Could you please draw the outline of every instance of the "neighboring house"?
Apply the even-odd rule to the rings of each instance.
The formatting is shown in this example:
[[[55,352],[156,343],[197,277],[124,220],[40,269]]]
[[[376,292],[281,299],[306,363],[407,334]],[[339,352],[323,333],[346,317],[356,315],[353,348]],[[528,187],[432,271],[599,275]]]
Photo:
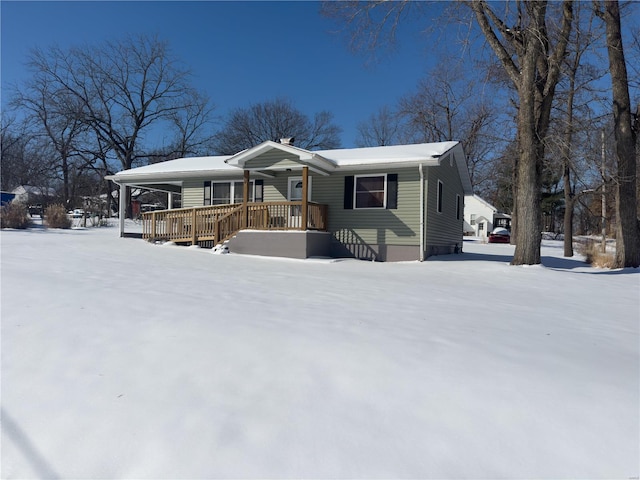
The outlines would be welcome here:
[[[464,220],[464,229],[465,233],[486,239],[493,229],[499,227],[503,227],[510,231],[511,225],[511,216],[498,211],[498,209],[477,195],[469,195],[465,197]]]
[[[227,240],[230,252],[303,258],[314,256],[353,257],[381,261],[422,260],[431,255],[461,252],[463,238],[463,198],[473,192],[461,143],[455,142],[311,151],[285,143],[268,141],[232,156],[184,158],[119,172],[107,178],[123,187],[146,188],[169,193],[169,205],[174,195],[181,195],[182,208],[144,214],[144,238],[214,245]],[[124,235],[124,213],[127,206],[123,200],[120,204],[120,233]]]
[[[51,199],[55,197],[56,193],[54,189],[45,187],[40,187],[25,185],[20,185],[10,192],[15,195],[14,201],[19,203],[28,204],[37,203],[41,204],[46,203]]]

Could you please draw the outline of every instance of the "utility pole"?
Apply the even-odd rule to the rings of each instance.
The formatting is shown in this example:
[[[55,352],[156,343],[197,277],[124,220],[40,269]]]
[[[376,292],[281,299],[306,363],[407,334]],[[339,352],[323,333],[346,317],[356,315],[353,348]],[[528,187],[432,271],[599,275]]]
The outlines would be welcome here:
[[[601,201],[601,221],[602,247],[602,253],[606,253],[606,181],[605,158],[605,132],[604,127],[601,132],[601,172],[603,181]]]

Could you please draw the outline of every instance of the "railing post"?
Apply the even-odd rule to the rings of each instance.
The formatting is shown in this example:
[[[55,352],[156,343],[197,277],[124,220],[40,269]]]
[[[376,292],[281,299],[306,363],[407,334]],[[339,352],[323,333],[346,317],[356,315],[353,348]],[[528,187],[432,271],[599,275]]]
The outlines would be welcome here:
[[[302,170],[302,189],[301,226],[300,224],[301,230],[306,230],[308,225],[307,226],[308,218],[308,167],[304,166]]]
[[[155,239],[156,237],[156,213],[154,210],[152,213],[151,236],[151,239]],[[145,219],[147,218],[143,217],[143,223]]]
[[[192,245],[196,245],[197,243],[197,227],[196,222],[197,224],[197,218],[196,207],[194,207],[192,211]]]
[[[249,193],[250,177],[250,173],[248,170],[244,170],[243,195],[243,206],[242,223],[241,228],[248,228],[248,201]]]

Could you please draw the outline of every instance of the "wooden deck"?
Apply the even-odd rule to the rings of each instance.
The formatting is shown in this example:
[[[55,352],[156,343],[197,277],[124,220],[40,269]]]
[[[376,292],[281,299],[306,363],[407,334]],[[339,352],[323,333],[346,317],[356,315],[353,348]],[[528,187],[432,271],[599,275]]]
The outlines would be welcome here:
[[[142,214],[143,238],[149,240],[164,240],[195,245],[201,242],[211,242],[215,245],[227,240],[243,229],[268,230],[314,230],[327,231],[327,205],[298,201],[287,201],[285,202],[263,202],[207,206],[149,212]]]

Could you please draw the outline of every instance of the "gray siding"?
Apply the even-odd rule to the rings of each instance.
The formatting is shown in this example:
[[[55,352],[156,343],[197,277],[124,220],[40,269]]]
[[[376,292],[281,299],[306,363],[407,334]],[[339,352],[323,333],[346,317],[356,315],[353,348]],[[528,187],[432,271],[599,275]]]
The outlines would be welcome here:
[[[187,180],[183,182],[182,189],[182,207],[185,208],[199,206],[203,206],[204,196],[204,188],[203,190],[204,180],[202,179],[198,179],[196,180]]]
[[[456,218],[456,195],[460,195],[460,202],[464,201],[464,193],[455,162],[451,165],[452,154],[439,165],[427,168],[426,209],[427,216],[426,221],[426,237],[427,251],[442,253],[452,251],[456,245],[462,246],[463,226],[462,203],[461,204],[460,218]],[[437,213],[438,179],[443,183],[442,213]]]
[[[366,251],[367,245],[388,245],[419,246],[419,178],[418,167],[388,170],[378,170],[363,172],[346,172],[325,177],[314,177],[313,194],[313,201],[329,205],[329,229],[333,234],[336,241],[344,245],[362,246],[362,252]],[[349,175],[365,174],[398,173],[398,209],[344,209],[344,193],[345,177]]]
[[[274,149],[249,160],[245,163],[245,167],[251,169],[283,168],[299,168],[303,165],[300,161],[299,157],[295,155],[291,155],[283,151]]]

